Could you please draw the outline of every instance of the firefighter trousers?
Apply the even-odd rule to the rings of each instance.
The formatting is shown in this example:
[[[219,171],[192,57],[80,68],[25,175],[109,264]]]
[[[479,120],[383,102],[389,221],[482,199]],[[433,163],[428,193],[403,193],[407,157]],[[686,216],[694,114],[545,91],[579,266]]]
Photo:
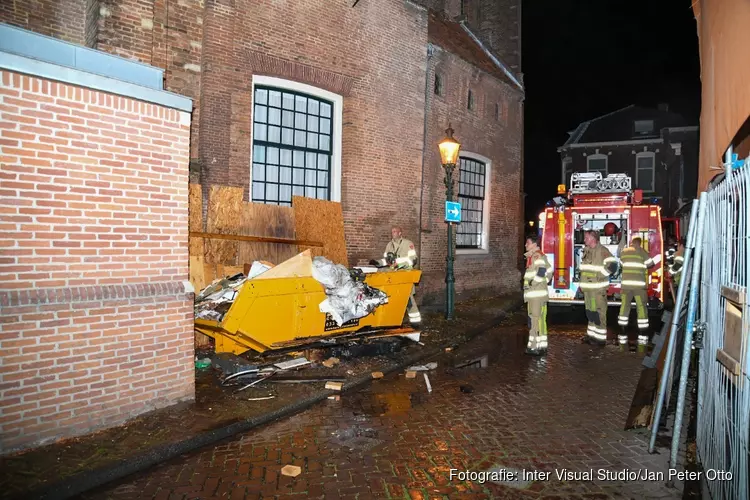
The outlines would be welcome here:
[[[528,339],[527,350],[535,352],[546,351],[548,345],[547,340],[547,301],[543,298],[530,298],[527,303],[528,311],[529,341]]]
[[[421,315],[419,310],[417,306],[415,295],[415,286],[413,286],[409,300],[408,307],[408,316],[410,324],[416,324],[421,323]]]
[[[629,317],[633,299],[636,303],[637,323],[639,332],[638,341],[639,346],[648,344],[648,335],[649,323],[647,307],[647,294],[646,290],[638,289],[623,289],[621,296],[622,301],[618,319],[618,323],[622,331],[618,337],[619,344],[627,344],[627,338],[626,330],[629,323]]]
[[[587,333],[587,338],[598,343],[606,343],[607,335],[607,297],[606,290],[593,290],[588,292],[584,292],[586,314],[588,322]]]

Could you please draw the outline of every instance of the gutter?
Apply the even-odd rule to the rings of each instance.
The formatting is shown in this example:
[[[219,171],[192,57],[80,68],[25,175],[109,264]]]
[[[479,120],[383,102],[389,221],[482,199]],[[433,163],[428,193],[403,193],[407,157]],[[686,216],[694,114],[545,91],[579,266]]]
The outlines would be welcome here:
[[[478,44],[485,53],[503,72],[523,94],[525,92],[524,87],[508,68],[493,54],[488,50],[485,46],[466,25],[464,20],[459,23],[466,33],[471,37],[474,42]]]
[[[556,151],[561,152],[566,151],[570,149],[583,148],[609,147],[628,146],[634,146],[652,144],[659,144],[664,142],[664,138],[660,138],[632,140],[624,141],[593,142],[591,143],[574,143],[559,147]]]
[[[430,77],[431,63],[434,52],[434,46],[428,42],[427,47],[426,74],[425,77],[425,100],[423,126],[423,143],[422,160],[420,180],[420,194],[419,217],[418,239],[419,243],[418,262],[420,265],[422,261],[421,257],[423,226],[423,210],[424,188],[424,180],[426,163],[428,132],[428,120],[431,100],[429,91],[430,87]]]

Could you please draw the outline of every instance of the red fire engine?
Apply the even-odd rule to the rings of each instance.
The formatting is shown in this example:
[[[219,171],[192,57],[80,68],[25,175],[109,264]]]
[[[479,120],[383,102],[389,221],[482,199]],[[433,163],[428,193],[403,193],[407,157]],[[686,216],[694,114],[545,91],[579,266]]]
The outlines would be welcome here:
[[[633,237],[641,236],[643,247],[651,257],[661,256],[657,265],[650,269],[648,286],[649,308],[659,310],[664,307],[665,292],[663,280],[665,269],[664,264],[661,207],[643,201],[642,190],[631,190],[631,178],[624,174],[611,174],[603,178],[600,172],[572,173],[569,190],[565,196],[565,185],[558,186],[558,195],[539,216],[541,234],[541,249],[547,256],[554,269],[553,281],[549,286],[550,304],[570,305],[583,303],[583,292],[579,289],[580,273],[580,263],[584,246],[584,231],[592,229],[600,233],[600,241],[617,258]],[[609,305],[620,305],[620,294],[621,268],[611,276],[608,292]]]

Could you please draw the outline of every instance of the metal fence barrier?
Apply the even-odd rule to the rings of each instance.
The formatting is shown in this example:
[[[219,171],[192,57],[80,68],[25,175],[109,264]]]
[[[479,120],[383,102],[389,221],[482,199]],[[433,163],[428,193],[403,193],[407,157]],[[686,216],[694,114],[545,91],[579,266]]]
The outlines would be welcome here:
[[[698,327],[703,333],[702,347],[699,351],[697,418],[696,435],[698,454],[704,473],[704,487],[713,499],[750,499],[748,484],[748,435],[750,431],[750,384],[746,364],[748,349],[747,335],[750,319],[747,301],[747,291],[750,275],[750,157],[741,164],[728,157],[727,175],[720,183],[701,197],[701,203],[705,203],[705,220],[703,225],[702,254],[700,261],[700,302]],[[712,471],[724,471],[723,478]]]

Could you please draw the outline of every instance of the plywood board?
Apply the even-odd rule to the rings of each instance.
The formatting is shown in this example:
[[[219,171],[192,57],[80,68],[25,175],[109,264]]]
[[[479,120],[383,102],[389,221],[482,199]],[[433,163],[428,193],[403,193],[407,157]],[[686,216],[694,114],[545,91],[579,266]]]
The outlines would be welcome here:
[[[189,280],[195,290],[196,296],[206,286],[205,271],[204,272],[205,265],[203,256],[197,256],[191,255],[189,258]]]
[[[293,202],[296,238],[302,240],[322,241],[324,245],[322,250],[317,248],[311,249],[313,256],[322,255],[337,264],[341,264],[348,267],[348,259],[345,239],[342,207],[340,203],[303,197],[295,196]],[[300,246],[299,251],[307,250]]]
[[[631,405],[630,411],[626,420],[624,429],[627,430],[634,428],[646,427],[651,423],[654,407],[654,402],[656,395],[656,391],[658,384],[658,371],[654,368],[643,368]]]
[[[202,186],[199,184],[189,184],[189,231],[202,232],[203,230],[203,218],[202,209],[203,205],[202,200]]]
[[[205,248],[203,239],[199,238],[189,237],[189,279],[196,290],[196,294],[204,286],[203,271],[203,267]],[[201,185],[197,184],[189,184],[189,231],[197,231],[199,232],[203,230],[202,197]]]
[[[240,234],[240,224],[243,208],[243,187],[212,186],[209,195],[208,206],[207,233]],[[205,245],[205,263],[232,265],[237,265],[238,242],[223,240],[206,240]]]
[[[312,258],[310,250],[307,250],[278,265],[254,278],[255,280],[262,279],[276,278],[293,277],[307,277],[312,276]]]
[[[198,184],[189,184],[189,231],[194,232],[202,232],[204,227],[203,220],[202,186]],[[190,254],[203,256],[202,250],[203,242],[201,239],[195,239],[191,238],[190,244],[191,248]],[[200,252],[197,247],[193,248],[194,245],[200,245]]]
[[[218,264],[204,263],[204,287],[210,285],[214,280],[221,279],[245,272],[243,266],[229,266]]]
[[[255,203],[244,203],[240,221],[240,230],[242,235],[249,236],[259,236],[295,239],[295,221],[293,208],[276,205]],[[267,261],[277,264],[285,261],[295,256],[298,252],[296,245],[280,243],[240,242],[238,252],[238,265],[251,264],[255,261]]]

